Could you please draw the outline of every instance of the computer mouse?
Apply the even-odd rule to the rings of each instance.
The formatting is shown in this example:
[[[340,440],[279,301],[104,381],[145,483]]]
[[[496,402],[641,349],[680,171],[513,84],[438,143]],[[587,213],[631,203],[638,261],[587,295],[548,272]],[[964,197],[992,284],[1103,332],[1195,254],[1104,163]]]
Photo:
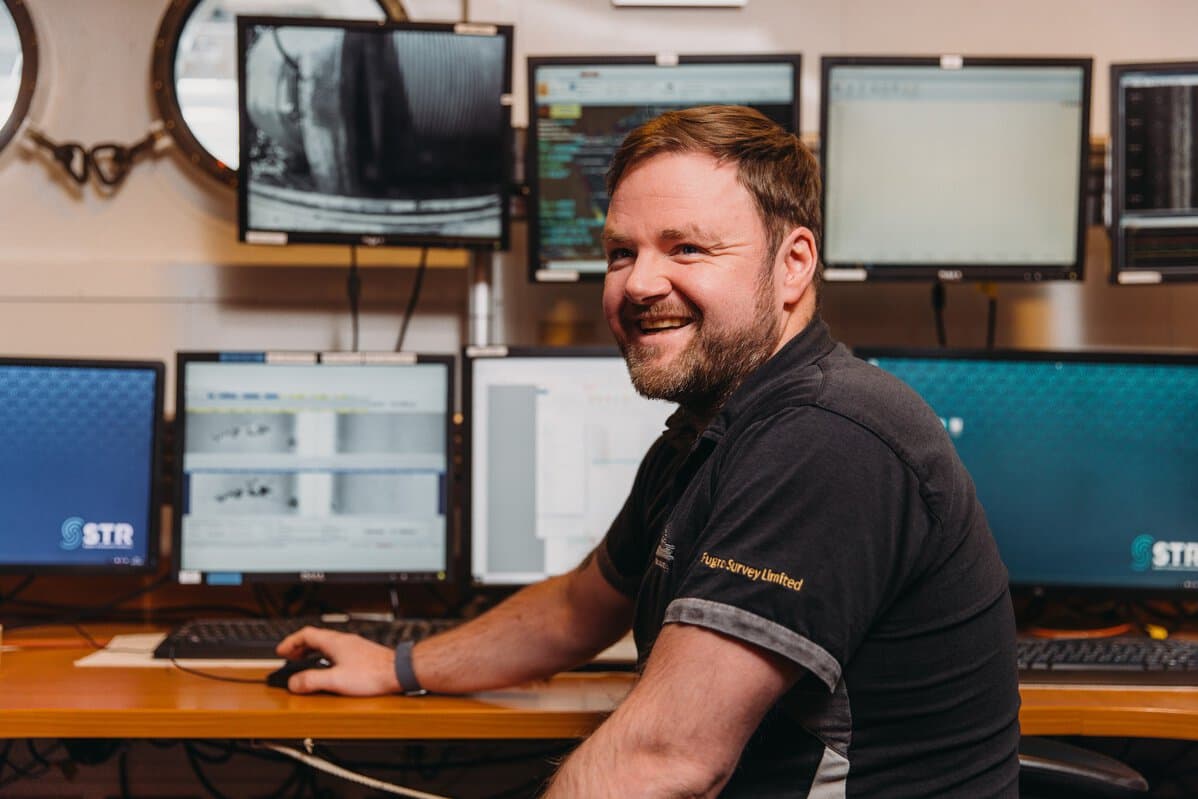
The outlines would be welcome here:
[[[268,674],[265,681],[268,686],[287,689],[289,679],[293,674],[313,668],[324,669],[332,667],[332,661],[322,654],[317,652],[301,658],[287,661],[283,666]]]

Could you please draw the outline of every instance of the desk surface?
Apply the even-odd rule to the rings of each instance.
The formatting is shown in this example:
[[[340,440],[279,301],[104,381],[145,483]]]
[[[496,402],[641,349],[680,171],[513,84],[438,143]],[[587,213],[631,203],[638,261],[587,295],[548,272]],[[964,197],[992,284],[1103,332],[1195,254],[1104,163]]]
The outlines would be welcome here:
[[[153,738],[501,739],[580,738],[595,728],[628,692],[632,678],[626,674],[570,674],[529,686],[462,697],[403,697],[349,698],[324,695],[298,696],[262,685],[219,682],[171,668],[75,668],[73,662],[91,650],[84,642],[71,643],[72,631],[58,630],[29,635],[5,634],[5,644],[39,640],[39,647],[0,653],[0,738],[49,737]],[[1122,686],[1023,685],[1021,719],[1024,734],[1153,737],[1198,740],[1198,687],[1134,688]],[[218,670],[226,676],[263,677],[268,669]],[[92,634],[110,634],[119,628],[99,626]]]

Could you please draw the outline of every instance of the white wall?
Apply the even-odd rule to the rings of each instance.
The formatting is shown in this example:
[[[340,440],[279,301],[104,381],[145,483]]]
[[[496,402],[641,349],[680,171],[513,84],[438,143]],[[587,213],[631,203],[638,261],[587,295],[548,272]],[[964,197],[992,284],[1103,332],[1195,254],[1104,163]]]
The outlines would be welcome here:
[[[135,168],[121,189],[105,196],[92,185],[77,190],[37,153],[12,144],[0,154],[0,353],[171,358],[174,350],[192,348],[332,348],[349,346],[349,325],[343,293],[347,248],[316,247],[265,249],[236,244],[235,193],[183,162],[172,147]],[[889,0],[750,0],[742,10],[614,9],[608,0],[469,0],[471,19],[516,24],[516,122],[526,123],[523,58],[527,54],[762,51],[799,50],[804,54],[803,129],[817,131],[819,55],[837,53],[1069,54],[1095,57],[1093,130],[1100,136],[1107,132],[1107,66],[1115,60],[1198,58],[1198,4],[1182,0]],[[158,115],[149,86],[149,63],[165,0],[31,0],[30,5],[41,43],[42,68],[30,120],[57,140],[133,142],[144,134]],[[1198,287],[1111,288],[1106,283],[1107,242],[1102,231],[1093,229],[1085,284],[1000,288],[1000,344],[1043,347],[1108,346],[1198,348]],[[585,340],[603,341],[596,286],[529,286],[521,225],[516,226],[512,251],[496,259],[505,339],[518,343],[536,342],[556,319]],[[841,336],[854,343],[934,343],[926,286],[827,286],[823,311]],[[421,308],[407,335],[411,349],[454,352],[464,339],[467,279],[462,269],[431,269]],[[413,271],[371,268],[365,272],[362,347],[391,349]],[[948,315],[952,343],[980,344],[985,301],[968,285],[950,290]],[[408,0],[409,14],[417,19],[457,12],[455,0]],[[411,264],[413,253],[391,251],[371,258]]]

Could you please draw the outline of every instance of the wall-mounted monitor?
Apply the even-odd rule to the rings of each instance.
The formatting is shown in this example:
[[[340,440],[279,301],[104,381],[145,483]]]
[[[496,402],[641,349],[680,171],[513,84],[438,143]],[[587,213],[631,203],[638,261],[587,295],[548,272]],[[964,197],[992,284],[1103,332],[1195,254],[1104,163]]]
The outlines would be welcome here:
[[[258,581],[310,581],[439,582],[448,580],[452,558],[449,489],[453,357],[383,353],[178,353],[176,489],[173,536],[176,573],[179,583],[230,584]]]
[[[603,537],[626,499],[642,458],[675,408],[670,403],[642,398],[633,389],[624,360],[614,348],[490,348],[466,352],[465,377],[467,492],[464,527],[468,532],[472,578],[479,585],[517,585],[531,583],[573,569]]]
[[[1198,355],[1108,353],[857,349],[856,354],[903,379],[937,412],[972,478],[1014,587],[1063,591],[1082,589],[1185,592],[1198,597],[1198,404]]]
[[[1198,280],[1198,62],[1178,63],[1128,63],[1111,65],[1110,182],[1112,248],[1110,282],[1127,285]]]
[[[507,246],[512,143],[510,120],[512,27],[481,24],[387,23],[278,17],[238,17],[238,50],[240,126],[239,234],[242,241],[261,244],[339,243],[375,246],[393,244],[501,249]]]
[[[832,281],[860,281],[876,279],[1022,281],[1081,279],[1085,260],[1084,178],[1089,155],[1091,59],[834,56],[822,58],[820,149],[823,185],[825,279]]]
[[[601,236],[608,205],[605,176],[613,154],[627,133],[642,123],[667,110],[710,104],[738,104],[754,107],[790,131],[799,132],[800,54],[766,55],[684,56],[662,60],[651,57],[621,56],[529,57],[528,61],[530,112],[526,171],[531,193],[529,200],[529,251],[531,279],[539,281],[573,281],[602,278],[607,267]]]
[[[115,574],[149,572],[157,563],[160,509],[157,499],[163,402],[163,364],[159,362],[0,358],[0,504],[5,518],[0,534],[0,572],[31,574],[95,573]]]

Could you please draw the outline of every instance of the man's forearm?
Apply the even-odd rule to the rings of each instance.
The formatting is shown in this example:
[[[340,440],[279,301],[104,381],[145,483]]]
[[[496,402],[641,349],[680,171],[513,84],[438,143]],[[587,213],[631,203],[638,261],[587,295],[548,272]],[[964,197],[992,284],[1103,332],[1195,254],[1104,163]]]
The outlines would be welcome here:
[[[620,595],[599,575],[596,565],[589,561],[574,572],[527,587],[473,621],[417,644],[412,653],[414,670],[422,686],[431,692],[457,694],[508,686],[546,677],[587,660],[627,631],[631,615],[632,601]]]

